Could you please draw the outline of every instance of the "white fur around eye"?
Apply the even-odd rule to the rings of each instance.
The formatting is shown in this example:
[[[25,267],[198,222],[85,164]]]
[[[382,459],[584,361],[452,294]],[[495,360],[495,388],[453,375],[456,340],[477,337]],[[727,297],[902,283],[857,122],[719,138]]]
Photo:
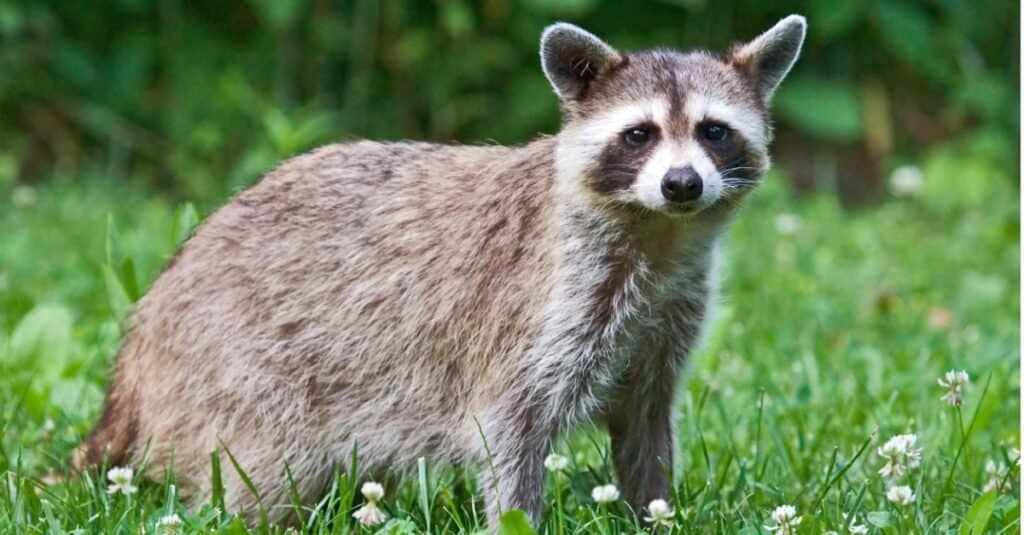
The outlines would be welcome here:
[[[765,120],[759,112],[745,107],[729,103],[696,93],[687,95],[684,113],[693,124],[706,120],[712,120],[719,121],[738,131],[749,143],[754,150],[763,153],[767,151],[767,129]]]
[[[579,121],[575,124],[568,125],[559,135],[560,140],[556,153],[556,170],[559,183],[561,187],[581,188],[579,177],[585,175],[597,160],[601,152],[610,140],[617,137],[627,128],[646,122],[652,122],[659,125],[667,122],[668,104],[661,99],[633,103],[613,108],[594,117]]]

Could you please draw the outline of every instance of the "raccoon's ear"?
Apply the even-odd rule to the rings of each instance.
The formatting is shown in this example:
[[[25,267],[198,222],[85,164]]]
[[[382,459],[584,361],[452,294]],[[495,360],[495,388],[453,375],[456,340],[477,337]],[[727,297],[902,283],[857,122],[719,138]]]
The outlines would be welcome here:
[[[577,99],[583,96],[589,83],[607,70],[622,61],[621,54],[594,35],[574,25],[566,23],[556,23],[546,28],[541,37],[540,48],[541,63],[544,72],[560,99]]]
[[[763,101],[768,102],[776,89],[788,73],[799,56],[806,33],[807,24],[805,17],[798,15],[790,15],[752,41],[735,49],[731,57],[732,63],[752,78]]]

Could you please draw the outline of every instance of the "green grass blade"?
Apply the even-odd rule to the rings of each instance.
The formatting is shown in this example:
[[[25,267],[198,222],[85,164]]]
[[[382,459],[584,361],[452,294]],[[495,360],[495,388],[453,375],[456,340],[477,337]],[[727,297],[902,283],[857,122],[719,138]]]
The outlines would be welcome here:
[[[959,528],[959,535],[981,535],[985,530],[988,524],[996,503],[998,496],[996,489],[983,494],[972,504]]]

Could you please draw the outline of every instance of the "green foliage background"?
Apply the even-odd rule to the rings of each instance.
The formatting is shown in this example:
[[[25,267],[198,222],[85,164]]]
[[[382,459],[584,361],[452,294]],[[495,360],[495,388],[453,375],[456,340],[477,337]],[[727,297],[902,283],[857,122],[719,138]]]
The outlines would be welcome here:
[[[557,103],[540,70],[536,44],[542,27],[558,19],[576,22],[626,50],[658,45],[720,48],[750,38],[793,11],[809,16],[809,35],[801,60],[776,97],[775,168],[736,219],[723,269],[724,297],[718,319],[679,394],[677,431],[680,454],[672,503],[676,533],[767,533],[773,507],[792,503],[804,518],[798,533],[847,532],[851,524],[865,524],[870,533],[1020,533],[1019,470],[1013,451],[1020,446],[1020,281],[1018,4],[998,0],[704,1],[494,0],[382,1],[270,0],[185,2],[180,0],[67,2],[0,0],[0,533],[150,533],[168,512],[182,515],[185,533],[284,533],[284,527],[247,526],[213,501],[186,510],[171,481],[141,483],[137,496],[108,495],[102,474],[54,484],[44,476],[61,467],[97,417],[126,313],[199,220],[278,162],[320,144],[363,137],[518,143],[559,128]],[[621,504],[597,506],[589,496],[592,486],[612,481],[605,434],[588,429],[560,440],[558,450],[573,460],[569,472],[549,475],[541,533],[614,533],[647,529]],[[381,533],[479,532],[483,529],[478,486],[471,473],[432,467],[424,477],[388,482],[383,506],[392,517]],[[903,480],[918,496],[913,507],[888,502],[875,448],[898,433],[917,433],[924,464]],[[351,521],[362,479],[339,472],[320,510],[305,512],[307,533],[367,533]],[[961,409],[945,406],[935,380],[948,369],[965,369],[974,380]],[[922,187],[902,199],[886,193],[886,177],[897,165],[918,169]],[[864,199],[875,203],[864,210],[843,210]],[[1000,471],[994,488],[989,461]]]
[[[753,38],[787,13],[798,12],[810,18],[809,36],[802,58],[776,98],[780,134],[777,152],[812,164],[815,186],[829,187],[822,165],[845,151],[866,152],[876,175],[896,160],[934,142],[966,135],[986,136],[992,156],[1007,166],[1017,166],[1018,5],[1010,0],[833,0],[732,1],[680,0],[625,2],[590,0],[403,0],[379,1],[269,0],[184,2],[180,0],[110,0],[99,2],[51,2],[6,0],[0,10],[0,184],[93,172],[142,179],[181,197],[219,203],[227,191],[244,186],[281,159],[326,142],[354,138],[419,138],[445,141],[518,143],[558,128],[557,104],[538,66],[537,43],[541,28],[557,19],[577,22],[624,50],[659,46],[723,48],[733,41]]]

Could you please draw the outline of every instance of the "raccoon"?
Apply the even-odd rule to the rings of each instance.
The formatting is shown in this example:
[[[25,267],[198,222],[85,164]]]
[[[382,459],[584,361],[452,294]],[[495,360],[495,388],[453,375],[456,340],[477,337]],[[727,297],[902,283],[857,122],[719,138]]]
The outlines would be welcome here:
[[[413,466],[418,458],[479,466],[491,528],[502,512],[517,507],[539,522],[545,458],[559,433],[583,421],[607,424],[619,486],[635,510],[670,493],[673,440],[673,393],[681,370],[699,337],[715,294],[718,250],[728,222],[769,166],[769,99],[800,54],[806,19],[793,14],[750,42],[717,53],[661,49],[625,54],[573,24],[557,23],[542,32],[541,65],[560,102],[564,122],[559,134],[514,147],[363,141],[327,146],[287,161],[211,215],[183,245],[133,311],[110,383],[101,419],[76,453],[76,467],[144,463],[146,477],[157,479],[174,469],[180,493],[194,503],[211,496],[210,456],[229,453],[250,478],[255,494],[232,468],[223,470],[227,504],[251,516],[262,506],[271,520],[285,519],[295,497],[311,506],[325,494],[334,471],[347,468],[356,449],[359,469],[371,474]]]

